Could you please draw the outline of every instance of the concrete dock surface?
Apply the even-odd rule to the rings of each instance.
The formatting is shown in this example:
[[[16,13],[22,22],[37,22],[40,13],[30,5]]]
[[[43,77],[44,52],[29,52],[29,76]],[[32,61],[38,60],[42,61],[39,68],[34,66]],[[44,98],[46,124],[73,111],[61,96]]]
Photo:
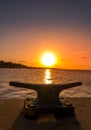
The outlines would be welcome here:
[[[29,120],[25,118],[24,117],[22,111],[24,103],[24,100],[22,99],[0,99],[0,130],[91,130],[91,98],[86,98],[82,97],[84,98],[67,98],[67,99],[69,102],[74,104],[75,108],[75,116],[71,117],[67,117],[63,118],[61,117],[57,119],[52,115],[41,116],[37,119],[33,120]]]

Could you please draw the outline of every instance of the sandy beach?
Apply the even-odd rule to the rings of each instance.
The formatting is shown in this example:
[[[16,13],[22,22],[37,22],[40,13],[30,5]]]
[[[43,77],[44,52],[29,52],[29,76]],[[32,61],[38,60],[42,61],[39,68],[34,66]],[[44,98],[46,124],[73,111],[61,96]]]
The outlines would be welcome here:
[[[38,120],[40,119],[33,120],[29,120],[25,119],[22,112],[23,106],[23,99],[0,99],[0,130],[32,130],[50,130],[91,130],[91,98],[70,98],[69,101],[75,105],[75,116],[73,117],[69,117],[57,119],[53,121],[38,123]]]

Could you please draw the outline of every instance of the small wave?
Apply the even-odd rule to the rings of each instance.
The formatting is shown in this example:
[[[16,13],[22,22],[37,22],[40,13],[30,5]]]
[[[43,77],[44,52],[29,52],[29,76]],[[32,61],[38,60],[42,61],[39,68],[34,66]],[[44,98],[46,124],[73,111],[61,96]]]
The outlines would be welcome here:
[[[84,84],[87,86],[91,86],[91,81],[86,81]]]
[[[5,81],[7,80],[3,81],[0,81],[0,83],[9,83],[11,81]]]

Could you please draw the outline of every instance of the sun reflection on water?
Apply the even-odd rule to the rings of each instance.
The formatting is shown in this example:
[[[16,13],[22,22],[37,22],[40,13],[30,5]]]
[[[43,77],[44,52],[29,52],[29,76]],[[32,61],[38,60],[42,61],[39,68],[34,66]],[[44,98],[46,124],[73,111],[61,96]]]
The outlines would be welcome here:
[[[45,77],[44,78],[45,84],[52,84],[52,80],[51,73],[50,69],[46,69],[45,72]]]

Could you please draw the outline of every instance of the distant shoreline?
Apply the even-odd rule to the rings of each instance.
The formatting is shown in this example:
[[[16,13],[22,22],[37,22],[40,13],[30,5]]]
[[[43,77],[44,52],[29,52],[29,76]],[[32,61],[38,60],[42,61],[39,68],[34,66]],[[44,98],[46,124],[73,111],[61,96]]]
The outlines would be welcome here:
[[[59,68],[45,67],[34,67],[25,65],[20,63],[16,63],[9,61],[7,62],[2,60],[1,62],[0,60],[0,69],[3,68],[14,69],[15,68],[24,69],[22,68],[31,69],[50,69],[61,70],[68,71],[66,70],[71,71],[91,71],[91,70],[79,69],[67,69]]]
[[[20,63],[15,63],[8,61],[10,62],[0,61],[0,68],[29,68],[29,67]]]

